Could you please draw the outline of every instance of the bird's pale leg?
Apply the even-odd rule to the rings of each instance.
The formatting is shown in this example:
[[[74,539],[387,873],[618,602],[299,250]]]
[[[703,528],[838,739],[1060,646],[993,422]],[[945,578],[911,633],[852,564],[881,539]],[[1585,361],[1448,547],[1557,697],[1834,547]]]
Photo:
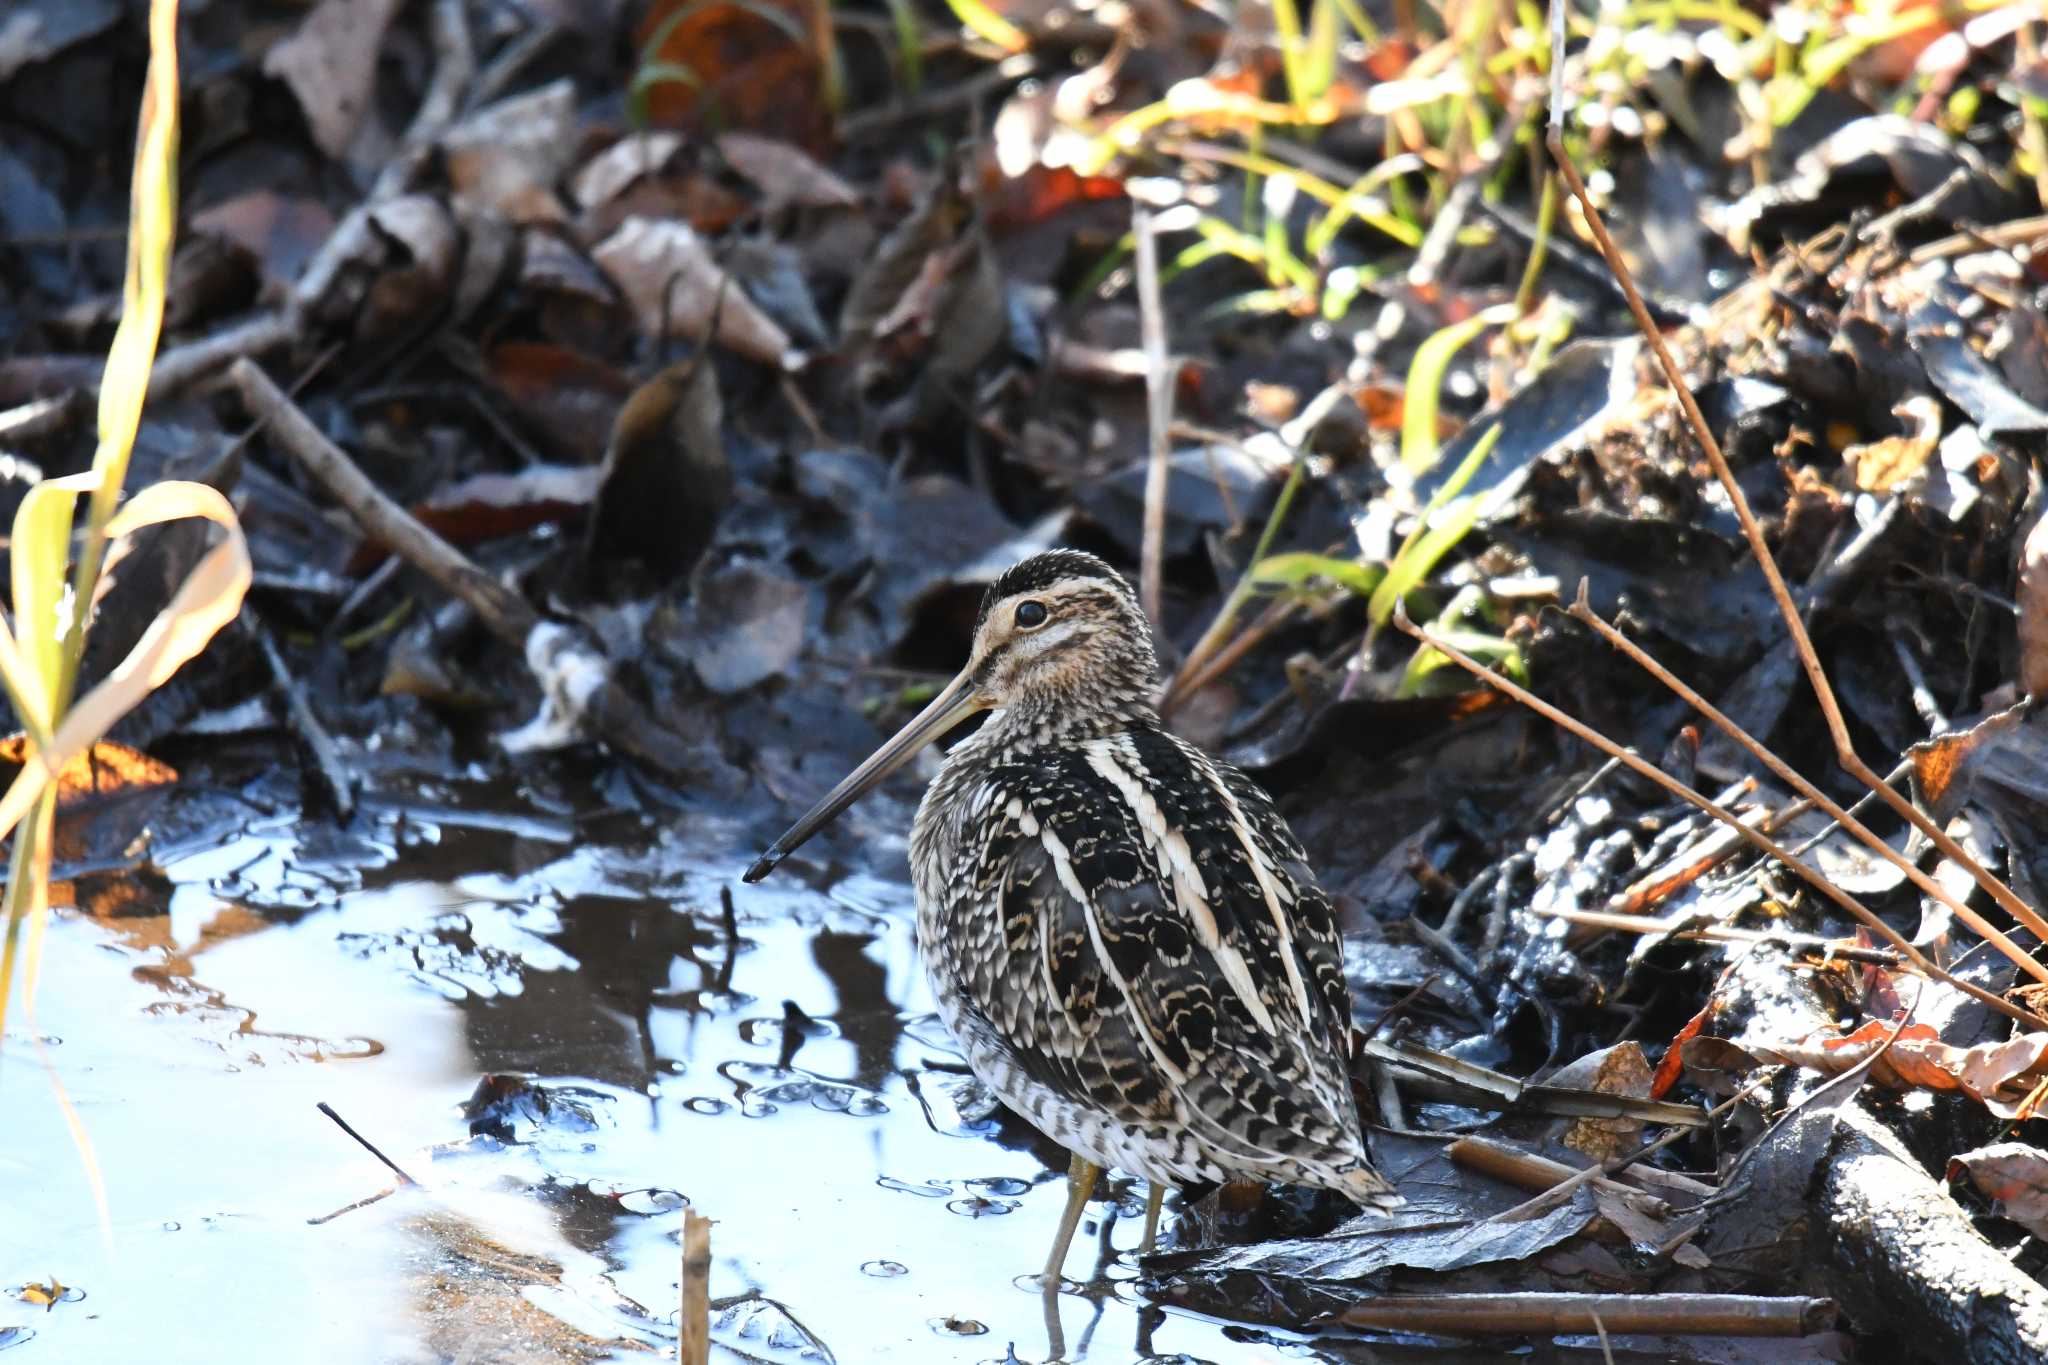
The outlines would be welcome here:
[[[1166,1187],[1161,1183],[1154,1181],[1149,1184],[1142,1241],[1138,1253],[1140,1257],[1149,1255],[1154,1251],[1156,1234]]]
[[[1078,1154],[1073,1154],[1070,1165],[1067,1203],[1044,1273],[1049,1284],[1057,1285],[1064,1262],[1087,1202],[1102,1169]]]

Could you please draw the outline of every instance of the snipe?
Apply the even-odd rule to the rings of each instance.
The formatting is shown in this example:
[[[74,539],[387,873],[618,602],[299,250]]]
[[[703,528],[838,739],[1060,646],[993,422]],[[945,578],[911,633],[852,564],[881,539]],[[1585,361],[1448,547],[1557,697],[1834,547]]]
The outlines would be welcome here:
[[[1068,1204],[1046,1271],[1056,1277],[1100,1168],[1113,1165],[1150,1182],[1145,1242],[1150,1247],[1164,1186],[1247,1178],[1330,1188],[1369,1208],[1401,1203],[1369,1162],[1347,1076],[1350,1009],[1333,912],[1287,825],[1263,789],[1168,732],[1150,701],[1157,668],[1149,626],[1129,585],[1099,558],[1057,550],[1019,562],[986,591],[967,667],[920,713],[780,838],[745,876],[753,882],[927,744],[981,709],[995,714],[949,754],[915,816],[911,845],[920,944],[941,1013],[977,1077],[1072,1155]]]

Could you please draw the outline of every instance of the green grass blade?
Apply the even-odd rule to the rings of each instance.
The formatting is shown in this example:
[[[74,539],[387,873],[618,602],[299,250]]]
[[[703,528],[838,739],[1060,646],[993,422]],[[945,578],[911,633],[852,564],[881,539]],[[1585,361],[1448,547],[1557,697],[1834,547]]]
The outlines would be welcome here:
[[[1416,532],[1404,543],[1370,598],[1369,617],[1377,627],[1390,622],[1394,605],[1425,580],[1445,554],[1461,540],[1479,518],[1486,500],[1483,496],[1459,497],[1460,492],[1484,463],[1503,432],[1498,423],[1483,434],[1425,508]]]
[[[1437,431],[1441,387],[1446,372],[1455,354],[1487,328],[1512,321],[1517,315],[1514,305],[1498,305],[1438,331],[1422,342],[1412,361],[1405,392],[1400,457],[1403,467],[1412,475],[1419,475],[1434,465],[1440,452]]]

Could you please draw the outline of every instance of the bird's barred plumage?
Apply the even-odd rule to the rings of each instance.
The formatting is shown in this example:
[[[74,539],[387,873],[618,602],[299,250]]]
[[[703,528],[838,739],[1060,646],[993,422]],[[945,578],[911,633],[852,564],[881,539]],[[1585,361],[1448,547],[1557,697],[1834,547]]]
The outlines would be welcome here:
[[[921,944],[942,1012],[977,1075],[1056,1140],[1090,1160],[1171,1184],[1257,1177],[1333,1188],[1364,1204],[1398,1203],[1367,1158],[1347,1074],[1349,1007],[1333,910],[1272,800],[1246,777],[1165,731],[1148,698],[1155,668],[1147,624],[1126,582],[1094,557],[1064,550],[1025,561],[993,584],[982,606],[974,671],[1006,703],[950,754],[919,809],[911,841]],[[1012,656],[1001,622],[1021,595],[1044,595],[1070,633],[1037,655]]]

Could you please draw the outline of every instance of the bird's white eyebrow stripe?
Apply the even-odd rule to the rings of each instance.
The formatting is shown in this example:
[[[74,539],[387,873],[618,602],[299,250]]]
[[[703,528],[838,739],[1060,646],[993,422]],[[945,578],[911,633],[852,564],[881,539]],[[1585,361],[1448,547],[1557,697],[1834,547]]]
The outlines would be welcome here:
[[[1172,904],[1189,916],[1197,941],[1213,955],[1224,978],[1263,1031],[1274,1035],[1278,1031],[1241,951],[1224,941],[1209,899],[1209,893],[1183,834],[1171,826],[1141,779],[1123,766],[1121,759],[1128,758],[1141,774],[1146,771],[1126,742],[1111,740],[1091,740],[1082,747],[1092,770],[1111,784],[1128,806],[1156,861],[1163,884],[1172,891]]]
[[[1270,912],[1278,937],[1277,947],[1304,1026],[1311,1026],[1313,1019],[1307,987],[1300,969],[1292,927],[1279,902],[1278,890],[1266,865],[1266,860],[1255,839],[1252,827],[1236,798],[1218,772],[1205,764],[1203,768],[1213,788],[1229,812],[1231,828],[1242,845],[1252,871]]]

